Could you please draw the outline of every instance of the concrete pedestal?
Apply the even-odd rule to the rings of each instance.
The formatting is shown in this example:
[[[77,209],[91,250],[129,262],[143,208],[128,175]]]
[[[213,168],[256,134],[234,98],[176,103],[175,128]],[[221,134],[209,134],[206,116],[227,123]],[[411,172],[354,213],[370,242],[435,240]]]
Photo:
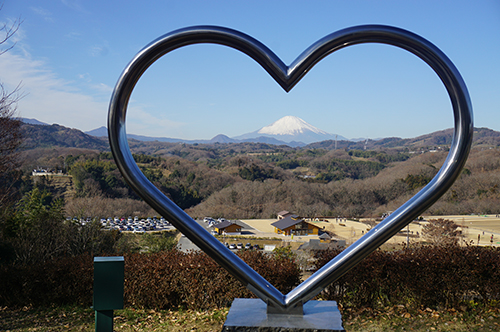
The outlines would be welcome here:
[[[222,332],[336,332],[345,331],[342,325],[341,315],[335,301],[309,301],[303,305],[304,315],[295,315],[267,314],[267,305],[261,299],[235,299],[231,307],[226,320],[223,326]]]

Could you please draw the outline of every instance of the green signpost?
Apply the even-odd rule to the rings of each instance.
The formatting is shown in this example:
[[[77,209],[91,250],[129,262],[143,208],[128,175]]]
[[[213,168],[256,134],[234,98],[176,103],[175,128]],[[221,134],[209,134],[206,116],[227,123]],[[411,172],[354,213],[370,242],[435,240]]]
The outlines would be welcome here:
[[[113,332],[113,310],[119,309],[123,309],[124,279],[124,258],[120,256],[115,257],[94,257],[94,282],[93,305],[96,314],[95,319],[95,332]]]

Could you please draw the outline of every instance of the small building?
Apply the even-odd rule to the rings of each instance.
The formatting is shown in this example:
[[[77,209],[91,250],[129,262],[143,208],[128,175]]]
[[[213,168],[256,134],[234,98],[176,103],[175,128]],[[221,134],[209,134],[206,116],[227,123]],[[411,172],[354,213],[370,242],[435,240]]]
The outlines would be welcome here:
[[[332,238],[328,233],[325,232],[320,235],[319,235],[318,239],[319,237],[320,242],[329,242],[333,239]]]
[[[293,235],[301,236],[308,235],[318,235],[320,227],[307,222],[305,220],[294,215],[291,215],[279,220],[271,225],[274,226],[274,231],[278,234],[282,234],[286,236]]]
[[[333,239],[329,242],[323,242],[320,240],[316,239],[312,239],[307,242],[299,246],[298,250],[324,250],[336,248],[345,248],[346,244],[345,240],[337,239]]]
[[[315,239],[312,239],[307,242],[299,246],[298,250],[325,250],[329,248],[329,246],[327,243],[323,243],[319,240]]]
[[[285,211],[282,211],[277,214],[278,220],[284,219],[285,218],[289,216],[293,216],[294,214],[288,211],[284,210]]]
[[[65,176],[65,175],[62,170],[57,170],[57,171],[41,168],[37,168],[32,171],[32,176]]]
[[[218,235],[222,235],[223,233],[235,235],[240,235],[241,233],[241,226],[240,226],[227,220],[213,226]]]

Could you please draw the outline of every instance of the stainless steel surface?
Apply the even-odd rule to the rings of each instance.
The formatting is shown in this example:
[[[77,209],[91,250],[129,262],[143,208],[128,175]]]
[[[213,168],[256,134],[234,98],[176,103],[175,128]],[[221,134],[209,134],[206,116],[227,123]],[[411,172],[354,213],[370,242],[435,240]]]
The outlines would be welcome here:
[[[221,332],[259,332],[263,331],[270,332],[311,332],[315,331],[328,332],[344,332],[341,314],[335,301],[310,301],[304,304],[304,315],[294,315],[270,314],[264,303],[258,299],[249,299],[235,298],[229,311]]]
[[[473,130],[472,107],[465,83],[452,62],[434,45],[421,37],[408,31],[393,27],[378,25],[367,25],[348,28],[331,34],[319,40],[302,53],[290,66],[285,65],[271,50],[253,38],[240,32],[226,28],[211,26],[195,26],[174,31],[159,38],[141,50],[127,66],[116,84],[109,106],[108,127],[110,146],[117,164],[127,182],[142,198],[198,246],[269,305],[282,308],[284,313],[311,299],[404,227],[442,196],[459,175],[468,155],[471,146]],[[348,46],[364,43],[380,43],[392,45],[407,50],[420,58],[432,68],[444,84],[451,100],[454,118],[454,131],[452,144],[447,159],[438,173],[429,184],[377,226],[318,271],[299,286],[285,296],[205,230],[147,180],[133,160],[127,141],[125,123],[128,102],[134,86],[148,67],[165,54],[181,47],[199,43],[209,43],[225,45],[245,53],[261,65],[285,91],[290,91],[313,66],[329,54]]]

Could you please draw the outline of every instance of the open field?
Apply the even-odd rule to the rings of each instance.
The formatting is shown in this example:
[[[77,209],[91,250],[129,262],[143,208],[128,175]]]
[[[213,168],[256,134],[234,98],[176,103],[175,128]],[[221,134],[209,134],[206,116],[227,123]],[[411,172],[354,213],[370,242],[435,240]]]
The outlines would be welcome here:
[[[479,245],[491,245],[491,235],[493,235],[493,246],[500,246],[500,219],[493,215],[453,215],[449,216],[426,216],[424,220],[435,219],[449,219],[461,226],[465,242],[477,244],[478,235],[480,235]],[[340,238],[346,240],[347,245],[358,239],[370,229],[368,224],[358,221],[349,220],[341,221],[332,218],[327,221],[311,222],[320,227],[333,232]],[[254,229],[249,235],[257,237],[267,237],[282,238],[287,241],[292,241],[291,237],[287,237],[274,233],[274,227],[270,225],[277,219],[246,219],[241,221],[245,223]],[[410,242],[421,241],[425,240],[420,236],[416,236],[422,234],[422,229],[425,221],[417,223],[412,223],[409,225],[410,237]],[[396,235],[387,242],[390,244],[394,244],[406,242],[406,232],[408,228],[406,226],[400,234]],[[293,242],[306,242],[310,239],[317,239],[317,236],[310,235],[308,236],[294,236]]]
[[[495,215],[451,215],[449,216],[434,216],[426,217],[426,219],[435,219],[439,218],[452,220],[459,225],[463,222],[466,226],[483,231],[496,233],[500,235],[500,218]]]
[[[344,327],[347,332],[413,331],[419,332],[430,331],[448,331],[463,332],[474,331],[481,332],[498,331],[500,327],[500,309],[476,310],[469,312],[460,312],[455,310],[437,311],[426,308],[415,311],[408,311],[403,307],[388,307],[384,312],[364,312],[360,313],[342,312]],[[114,311],[114,331],[132,332],[139,331],[173,331],[220,332],[228,311],[226,308],[203,311],[181,310],[174,311],[168,310],[150,310],[128,308]],[[0,309],[0,330],[14,332],[43,331],[95,331],[94,312],[91,308],[71,307],[25,308],[16,309],[4,307]]]

